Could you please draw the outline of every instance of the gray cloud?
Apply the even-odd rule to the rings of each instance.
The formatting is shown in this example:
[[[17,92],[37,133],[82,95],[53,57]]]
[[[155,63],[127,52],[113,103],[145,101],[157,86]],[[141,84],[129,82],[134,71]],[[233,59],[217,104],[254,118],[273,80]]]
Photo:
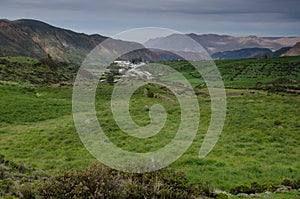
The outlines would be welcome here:
[[[157,26],[176,29],[183,32],[208,33],[212,33],[240,35],[247,35],[254,34],[270,36],[271,35],[299,35],[300,29],[300,5],[299,0],[254,0],[250,1],[238,0],[163,0],[154,0],[150,1],[132,0],[121,1],[111,0],[89,0],[85,1],[79,0],[54,0],[50,1],[42,0],[0,0],[1,5],[0,10],[0,17],[9,19],[26,18],[33,18],[45,21],[54,25],[73,29],[80,32],[95,33],[110,35],[131,28],[149,26]]]

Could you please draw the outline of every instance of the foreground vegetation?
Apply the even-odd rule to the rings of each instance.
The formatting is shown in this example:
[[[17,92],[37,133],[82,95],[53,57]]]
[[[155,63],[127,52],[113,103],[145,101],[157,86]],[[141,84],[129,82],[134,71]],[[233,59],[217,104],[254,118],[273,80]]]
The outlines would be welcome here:
[[[4,166],[0,168],[12,168],[17,171],[20,164],[24,163],[29,167],[46,171],[46,173],[34,173],[40,180],[45,179],[50,182],[42,185],[40,181],[30,182],[28,186],[43,187],[45,196],[59,197],[63,195],[51,195],[51,190],[62,189],[55,192],[59,194],[74,194],[79,197],[86,197],[90,188],[86,183],[77,180],[89,178],[88,174],[101,171],[109,173],[104,184],[110,186],[107,182],[120,184],[118,180],[125,181],[124,187],[116,187],[112,184],[107,190],[120,190],[120,197],[130,197],[125,194],[140,194],[150,198],[154,194],[168,194],[164,191],[178,189],[182,185],[183,192],[171,192],[175,194],[187,194],[197,196],[204,195],[217,197],[214,189],[219,189],[236,194],[241,191],[249,194],[269,191],[274,193],[280,184],[298,189],[300,170],[299,152],[300,142],[300,116],[299,95],[284,92],[286,88],[297,90],[300,73],[299,58],[290,58],[234,60],[217,62],[227,87],[227,102],[228,106],[226,122],[221,137],[212,152],[204,159],[198,159],[198,153],[209,124],[210,114],[210,102],[208,92],[195,72],[186,67],[179,69],[187,63],[177,62],[167,62],[173,67],[182,71],[195,87],[201,112],[200,127],[197,136],[188,151],[178,160],[169,166],[177,172],[170,172],[169,176],[163,171],[156,173],[148,174],[147,181],[142,180],[147,174],[134,177],[122,176],[117,172],[97,164],[91,167],[96,161],[83,146],[77,134],[72,120],[71,105],[72,88],[68,85],[73,75],[67,76],[59,82],[51,81],[51,74],[47,83],[44,76],[37,85],[34,81],[36,75],[28,76],[27,83],[22,83],[24,77],[21,72],[19,77],[9,79],[10,75],[5,79],[6,72],[1,71],[0,100],[0,154],[5,154],[5,160],[13,160],[15,166]],[[165,126],[159,134],[146,140],[137,139],[124,134],[117,126],[112,116],[109,98],[113,85],[107,84],[100,84],[97,90],[96,101],[97,116],[104,130],[112,142],[123,149],[138,152],[153,151],[163,146],[173,138],[177,130],[180,119],[180,110],[177,101],[170,102],[144,95],[144,89],[139,89],[131,98],[131,115],[138,124],[145,125],[150,121],[146,107],[156,103],[162,104],[168,112],[168,118]],[[27,71],[26,67],[30,68],[35,64],[43,64],[38,60],[27,58],[5,58],[10,63],[19,63],[27,66],[17,69]],[[274,70],[267,76],[261,75],[270,69],[252,70],[250,66],[263,66],[262,62],[270,66],[277,62]],[[151,91],[173,99],[171,94],[167,89],[152,85]],[[279,197],[297,198],[297,191],[290,191],[286,193],[276,193],[273,198]],[[166,182],[161,192],[152,192],[159,183]],[[287,65],[291,66],[288,73],[280,75],[284,71],[276,69]],[[66,179],[72,181],[74,188],[67,187]],[[65,70],[59,68],[57,74],[64,76]],[[1,183],[7,185],[9,181],[2,176]],[[11,73],[15,74],[16,67],[10,67]],[[33,172],[24,170],[25,174],[31,176]],[[233,71],[243,71],[238,75],[234,75]],[[69,168],[82,170],[64,171]],[[184,172],[186,177],[175,173]],[[149,186],[144,185],[148,181],[152,181]],[[103,182],[96,176],[95,181]],[[164,181],[171,178],[172,183]],[[132,184],[126,184],[130,178]],[[107,193],[103,189],[99,194]],[[117,182],[111,181],[110,175]],[[27,179],[32,177],[24,177],[23,182]],[[52,85],[60,83],[59,87]],[[36,182],[40,186],[33,186]],[[38,68],[33,70],[40,72]],[[262,195],[257,197],[266,197]]]
[[[297,191],[300,187],[300,178],[294,180],[284,179],[281,183],[277,185],[270,183],[261,184],[253,183],[249,186],[245,185],[241,185],[231,188],[229,194],[223,191],[215,190],[207,183],[191,183],[183,173],[176,172],[169,168],[160,170],[155,172],[136,174],[117,171],[96,163],[84,169],[76,169],[62,170],[50,173],[42,170],[35,170],[23,164],[17,164],[11,161],[5,159],[3,155],[0,155],[0,196],[6,198],[195,198],[204,197],[224,199],[225,198],[247,197],[249,196],[257,198],[297,198]]]
[[[177,173],[170,169],[166,169],[151,173],[139,174],[123,173],[98,164],[94,164],[87,168],[79,170],[77,169],[63,170],[51,175],[41,170],[38,171],[24,165],[17,165],[13,162],[6,160],[1,155],[0,170],[0,196],[6,196],[6,198],[12,198],[16,197],[21,198],[195,198],[196,196],[213,194],[209,189],[201,185],[195,186],[188,181],[183,174]]]

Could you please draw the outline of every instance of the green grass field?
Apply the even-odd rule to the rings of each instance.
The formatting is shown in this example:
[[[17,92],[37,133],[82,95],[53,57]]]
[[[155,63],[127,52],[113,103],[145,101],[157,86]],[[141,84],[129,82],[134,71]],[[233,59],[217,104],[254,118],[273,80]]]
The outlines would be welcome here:
[[[227,191],[231,188],[243,184],[250,184],[251,182],[280,184],[285,177],[293,179],[300,176],[300,163],[299,159],[300,143],[300,99],[299,95],[280,92],[271,92],[253,89],[258,82],[265,83],[281,78],[300,80],[300,57],[291,58],[259,59],[217,61],[218,66],[225,80],[227,96],[227,115],[225,125],[220,138],[215,147],[209,155],[203,159],[198,159],[198,153],[209,124],[210,116],[210,100],[206,88],[198,88],[198,99],[201,112],[200,125],[197,135],[193,143],[186,153],[170,166],[178,171],[183,171],[192,183],[208,182],[211,187]],[[97,160],[87,152],[77,135],[72,116],[72,87],[68,86],[55,88],[37,85],[29,79],[28,84],[21,84],[22,76],[15,82],[11,79],[3,79],[0,88],[0,154],[17,163],[22,163],[38,169],[53,170],[72,168],[86,168]],[[162,131],[155,136],[144,140],[131,137],[123,133],[116,124],[111,114],[109,96],[114,86],[107,84],[100,84],[97,90],[96,105],[97,115],[103,129],[113,143],[126,150],[138,152],[154,151],[170,142],[176,133],[180,119],[179,104],[175,101],[170,103],[159,99],[146,97],[143,93],[143,89],[139,89],[132,97],[130,103],[130,112],[134,120],[140,125],[145,125],[150,122],[148,111],[143,107],[158,103],[164,106],[168,114],[168,119]],[[182,71],[194,86],[201,84],[202,79],[195,78],[195,72],[186,68],[179,68],[183,62],[167,62],[175,68]],[[29,65],[37,61],[25,59],[24,63]],[[167,90],[162,90],[163,95],[168,95]],[[270,68],[275,65],[276,71]],[[295,83],[294,87],[299,86]]]
[[[264,84],[268,83],[273,80],[284,78],[300,81],[300,57],[279,57],[281,58],[263,59],[249,59],[227,60],[218,60],[214,61],[220,72],[224,81],[225,87],[238,88],[244,88],[255,87],[258,82]],[[168,61],[160,63],[168,65],[181,72],[191,83],[194,86],[204,83],[200,75],[193,67],[193,66],[186,61]],[[297,85],[299,89],[299,81]]]

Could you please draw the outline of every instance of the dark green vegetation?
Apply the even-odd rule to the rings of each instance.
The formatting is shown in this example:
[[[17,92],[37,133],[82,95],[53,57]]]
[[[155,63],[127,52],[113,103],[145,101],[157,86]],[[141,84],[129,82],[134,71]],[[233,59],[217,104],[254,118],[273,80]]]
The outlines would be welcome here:
[[[300,57],[280,57],[282,58],[260,59],[248,59],[224,60],[216,60],[215,62],[222,76],[224,83],[227,88],[240,88],[263,89],[274,89],[276,92],[276,86],[279,91],[285,91],[282,89],[300,89]],[[201,83],[201,75],[194,69],[192,65],[185,61],[170,61],[166,62],[160,62],[167,65],[168,65],[183,73],[188,80],[195,86],[201,87],[202,82],[204,85],[203,79]]]
[[[75,198],[194,198],[201,195],[214,195],[206,185],[197,185],[191,184],[185,176],[180,173],[176,173],[171,169],[166,169],[150,173],[139,174],[123,173],[98,164],[94,164],[87,168],[83,169],[73,169],[56,172],[52,175],[40,170],[35,170],[22,164],[18,165],[13,162],[3,159],[3,156],[0,156],[0,183],[0,197],[5,196],[5,198]]]
[[[230,194],[224,192],[214,191],[210,185],[206,183],[201,183],[193,184],[180,172],[174,172],[174,170],[169,168],[160,170],[155,172],[138,174],[124,173],[109,168],[99,164],[95,164],[83,169],[78,169],[60,170],[51,174],[42,170],[35,170],[23,164],[17,164],[11,161],[5,159],[4,155],[0,155],[0,196],[4,198],[61,198],[193,198],[204,197],[223,199],[232,198],[236,198],[235,194],[255,194],[256,198],[297,198],[297,191],[300,187],[300,178],[294,180],[284,179],[280,185],[275,185],[270,183],[260,184],[253,182],[250,186],[242,185],[230,189]]]
[[[15,169],[22,163],[34,168],[47,170],[53,176],[59,175],[43,186],[44,194],[52,195],[49,190],[57,189],[57,194],[65,194],[68,187],[67,179],[74,184],[73,195],[89,193],[85,186],[91,186],[85,184],[88,180],[80,182],[78,178],[88,179],[89,174],[99,169],[109,173],[115,178],[125,180],[126,188],[122,189],[121,194],[126,190],[134,194],[134,190],[140,190],[144,194],[161,194],[152,192],[155,185],[155,174],[162,181],[170,177],[175,184],[167,185],[161,190],[179,189],[176,183],[183,182],[185,191],[191,190],[195,195],[202,194],[209,195],[212,190],[216,188],[233,193],[241,192],[256,193],[267,190],[272,191],[281,184],[292,187],[299,186],[300,164],[299,158],[300,142],[300,117],[299,94],[288,93],[285,89],[299,90],[300,70],[300,57],[265,59],[256,59],[221,61],[216,62],[223,76],[227,90],[227,102],[228,106],[226,122],[221,137],[212,152],[204,159],[198,159],[198,152],[209,124],[210,114],[210,102],[208,92],[198,74],[185,62],[169,62],[165,63],[181,71],[194,86],[198,96],[201,113],[200,126],[198,134],[188,151],[177,161],[169,166],[177,171],[184,172],[191,185],[186,184],[186,178],[171,174],[166,176],[164,172],[149,175],[150,186],[146,187],[142,177],[121,176],[119,173],[100,166],[88,167],[96,161],[83,146],[77,134],[72,120],[71,103],[72,87],[66,85],[55,88],[47,86],[59,82],[45,81],[48,72],[51,78],[52,71],[42,66],[35,68],[35,64],[42,64],[39,59],[19,58],[0,58],[9,64],[16,63],[23,67],[5,67],[5,63],[1,65],[0,108],[0,154],[4,154],[7,160],[15,161]],[[141,125],[145,125],[150,122],[148,112],[144,105],[149,107],[156,103],[163,104],[168,114],[168,119],[162,131],[155,136],[145,140],[133,138],[120,131],[113,118],[110,108],[110,94],[114,85],[106,84],[100,84],[97,90],[96,101],[96,110],[103,129],[112,141],[118,146],[126,150],[141,152],[153,151],[165,145],[175,136],[180,120],[180,110],[176,100],[170,102],[144,95],[144,89],[139,89],[131,98],[131,114],[134,121]],[[152,85],[150,91],[174,99],[167,89]],[[28,71],[36,71],[37,74],[45,72],[40,78],[44,81],[34,82],[35,75],[30,76]],[[68,73],[68,67],[74,71],[75,66],[69,65],[64,69],[58,68],[59,74],[63,76]],[[292,198],[297,196],[297,192],[281,193],[282,197]],[[7,73],[13,75],[19,70],[23,71],[11,79],[3,79]],[[80,171],[63,171],[68,168],[84,169]],[[24,171],[27,176],[35,175],[35,173]],[[72,79],[72,74],[62,82]],[[132,179],[132,184],[126,184],[128,179]],[[105,180],[112,182],[109,175]],[[55,179],[62,186],[56,186]],[[64,169],[58,174],[56,173],[58,169]],[[28,77],[26,84],[21,83]],[[7,182],[0,179],[1,183]],[[83,197],[87,195],[76,195]]]
[[[79,66],[75,64],[69,64],[62,62],[54,61],[49,55],[39,60],[26,57],[4,57],[0,58],[0,77],[2,84],[20,84],[20,86],[26,86],[28,87],[33,84],[38,85],[58,86],[59,84],[64,85],[70,84],[76,75]]]
[[[273,80],[284,79],[297,80],[293,85],[299,86],[300,74],[300,57],[281,57],[283,58],[263,59],[246,59],[226,61],[215,61],[221,73],[227,87],[237,88],[240,87],[249,88],[254,88],[260,85],[258,83],[266,84],[270,84]]]
[[[170,169],[161,170],[157,172],[139,174],[125,173],[119,172],[100,165],[95,165],[90,168],[78,171],[75,170],[63,172],[40,187],[41,195],[47,198],[51,197],[56,198],[90,198],[88,197],[97,198],[194,198],[200,195],[205,195],[205,191],[210,192],[205,187],[192,185],[184,175],[177,173]]]

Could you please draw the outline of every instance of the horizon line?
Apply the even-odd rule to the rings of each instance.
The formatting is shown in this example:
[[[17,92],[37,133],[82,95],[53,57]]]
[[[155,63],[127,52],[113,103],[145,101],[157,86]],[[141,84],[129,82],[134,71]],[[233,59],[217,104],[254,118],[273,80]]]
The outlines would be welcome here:
[[[194,34],[198,36],[207,35],[227,36],[232,37],[249,37],[268,38],[293,38],[300,37],[300,33],[299,35],[290,35],[286,36],[282,35],[271,35],[251,34],[233,34],[222,32],[206,32],[200,33],[188,31],[186,32],[181,32],[186,35]],[[29,20],[44,23],[50,26],[52,26],[56,28],[62,29],[75,32],[76,33],[90,35],[98,35],[110,38],[119,33],[107,35],[105,34],[95,32],[85,31],[85,32],[78,30],[66,27],[63,27],[59,25],[57,25],[51,22],[48,22],[44,20],[33,18],[22,18],[12,19],[4,18],[0,18],[0,21],[7,21],[11,22],[23,20]],[[131,28],[129,29],[142,28],[149,27],[151,26],[146,26],[144,27],[139,27]],[[122,30],[118,32],[122,32],[127,30]]]

